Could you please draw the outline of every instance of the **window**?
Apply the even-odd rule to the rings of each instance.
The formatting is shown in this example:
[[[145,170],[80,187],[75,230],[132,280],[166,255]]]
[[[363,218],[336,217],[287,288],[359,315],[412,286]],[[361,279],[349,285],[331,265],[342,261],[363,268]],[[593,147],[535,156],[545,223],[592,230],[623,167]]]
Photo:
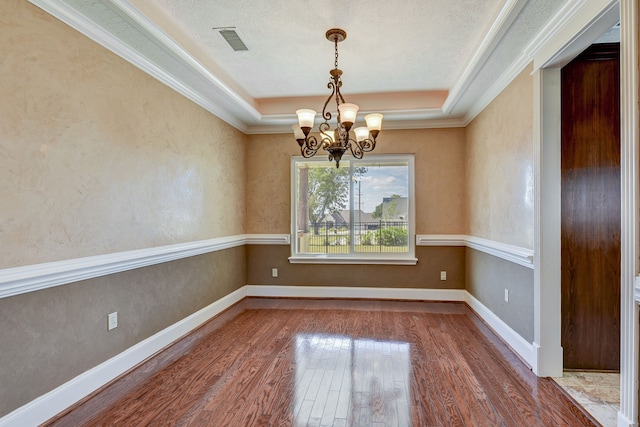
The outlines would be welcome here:
[[[415,264],[414,205],[413,155],[368,155],[363,159],[344,159],[336,169],[335,163],[320,159],[307,159],[295,156],[292,160],[292,253],[290,262]]]

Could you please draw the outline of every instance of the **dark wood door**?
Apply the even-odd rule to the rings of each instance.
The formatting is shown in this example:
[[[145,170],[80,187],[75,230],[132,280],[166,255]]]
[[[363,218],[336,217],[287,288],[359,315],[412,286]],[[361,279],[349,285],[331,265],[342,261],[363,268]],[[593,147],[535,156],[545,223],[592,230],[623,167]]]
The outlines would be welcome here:
[[[603,370],[619,370],[620,344],[620,228],[621,216],[619,85],[619,43],[592,46],[562,70],[561,202],[562,330],[561,338],[564,354],[564,367],[568,369]]]

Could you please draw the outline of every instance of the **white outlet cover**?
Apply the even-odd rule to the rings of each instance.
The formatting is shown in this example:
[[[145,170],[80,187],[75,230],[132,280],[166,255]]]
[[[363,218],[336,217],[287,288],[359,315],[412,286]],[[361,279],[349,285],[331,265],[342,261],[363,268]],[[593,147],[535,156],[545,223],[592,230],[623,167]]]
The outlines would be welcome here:
[[[118,324],[118,321],[117,312],[113,312],[108,315],[108,330],[111,330],[116,328]]]

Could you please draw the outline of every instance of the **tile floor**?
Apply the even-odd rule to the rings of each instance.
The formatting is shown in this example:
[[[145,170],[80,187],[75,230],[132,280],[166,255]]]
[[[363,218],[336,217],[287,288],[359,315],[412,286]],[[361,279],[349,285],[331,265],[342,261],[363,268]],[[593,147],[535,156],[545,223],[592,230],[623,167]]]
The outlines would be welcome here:
[[[552,378],[564,389],[595,418],[601,423],[603,427],[613,427],[617,426],[617,414],[620,402],[619,396],[620,380],[620,375],[616,373],[574,372],[564,372],[563,378]]]

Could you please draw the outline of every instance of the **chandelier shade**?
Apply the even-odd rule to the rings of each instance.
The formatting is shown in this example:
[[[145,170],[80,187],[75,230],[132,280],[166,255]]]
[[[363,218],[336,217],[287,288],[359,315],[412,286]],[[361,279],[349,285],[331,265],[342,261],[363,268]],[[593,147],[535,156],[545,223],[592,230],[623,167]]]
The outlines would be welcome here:
[[[365,120],[367,124],[367,128],[371,131],[377,131],[379,132],[381,130],[382,124],[383,115],[378,113],[373,113],[365,116]]]
[[[376,139],[382,127],[383,114],[373,113],[365,115],[366,127],[355,128],[353,132],[355,136],[351,136],[351,128],[356,122],[359,108],[356,104],[346,103],[341,92],[342,82],[341,77],[343,72],[338,67],[338,43],[346,39],[346,31],[339,29],[329,29],[326,34],[326,38],[335,44],[335,68],[329,72],[331,77],[327,86],[332,91],[323,107],[321,115],[323,121],[319,124],[320,138],[310,134],[315,122],[316,111],[309,109],[300,109],[296,111],[299,123],[292,126],[295,138],[301,150],[301,154],[306,158],[314,156],[321,147],[328,153],[329,161],[335,161],[337,168],[344,153],[349,150],[355,158],[361,159],[365,152],[373,151],[376,144]],[[333,98],[335,99],[337,114],[335,127],[332,131],[329,123],[334,115],[326,108]]]
[[[356,141],[360,142],[368,138],[369,136],[369,129],[366,127],[358,127],[354,129],[354,132],[356,137]]]
[[[304,133],[299,124],[293,124],[292,127],[294,134],[295,139],[298,141],[304,141],[304,140],[306,137]]]
[[[355,122],[359,108],[357,105],[350,103],[344,103],[339,105],[338,109],[339,113],[339,117],[341,118],[342,123],[346,128],[350,128]]]
[[[302,109],[295,111],[298,116],[299,124],[300,128],[304,129],[306,127],[311,128],[313,127],[316,113],[316,111],[309,109]]]

